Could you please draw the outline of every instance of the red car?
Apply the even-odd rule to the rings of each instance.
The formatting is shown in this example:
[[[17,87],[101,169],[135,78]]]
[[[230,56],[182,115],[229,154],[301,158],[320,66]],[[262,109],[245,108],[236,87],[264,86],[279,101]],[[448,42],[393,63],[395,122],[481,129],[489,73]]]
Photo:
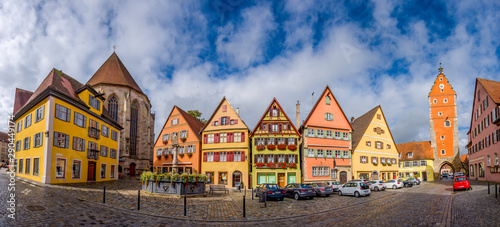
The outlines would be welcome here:
[[[457,176],[459,177],[455,177],[453,181],[453,188],[454,192],[456,190],[465,189],[470,190],[471,188],[468,178],[464,176]]]

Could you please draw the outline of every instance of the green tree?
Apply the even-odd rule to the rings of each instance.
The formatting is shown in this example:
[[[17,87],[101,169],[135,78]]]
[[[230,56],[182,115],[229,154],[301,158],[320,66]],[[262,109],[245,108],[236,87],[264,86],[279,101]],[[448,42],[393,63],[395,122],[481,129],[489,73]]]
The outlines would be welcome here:
[[[188,114],[194,117],[199,120],[203,123],[206,124],[207,122],[207,120],[203,118],[201,118],[202,114],[202,113],[197,110],[188,110]]]

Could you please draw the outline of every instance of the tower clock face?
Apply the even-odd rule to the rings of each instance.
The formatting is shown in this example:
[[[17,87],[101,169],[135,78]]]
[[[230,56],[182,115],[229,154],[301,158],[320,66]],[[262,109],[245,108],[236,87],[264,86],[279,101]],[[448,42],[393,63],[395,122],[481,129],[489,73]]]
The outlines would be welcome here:
[[[443,89],[444,87],[443,83],[442,85],[441,83],[439,86],[440,89]]]

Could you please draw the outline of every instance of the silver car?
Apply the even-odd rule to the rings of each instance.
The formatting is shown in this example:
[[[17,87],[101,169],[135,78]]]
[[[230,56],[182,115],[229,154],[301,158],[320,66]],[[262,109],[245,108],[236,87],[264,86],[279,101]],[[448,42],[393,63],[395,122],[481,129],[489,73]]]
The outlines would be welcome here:
[[[333,192],[338,192],[338,191],[341,186],[340,182],[338,181],[326,181],[328,182],[324,182],[332,188]]]
[[[371,181],[372,184],[370,185],[370,189],[374,191],[385,191],[386,188],[383,181],[375,180],[377,181]]]
[[[341,187],[338,192],[339,196],[346,195],[354,195],[356,198],[360,196],[369,196],[371,193],[371,191],[368,185],[364,183],[360,182],[348,182]]]
[[[389,189],[390,188],[395,189],[402,188],[404,186],[404,182],[403,184],[402,180],[398,179],[392,179],[394,180],[389,180],[384,182],[384,186]]]

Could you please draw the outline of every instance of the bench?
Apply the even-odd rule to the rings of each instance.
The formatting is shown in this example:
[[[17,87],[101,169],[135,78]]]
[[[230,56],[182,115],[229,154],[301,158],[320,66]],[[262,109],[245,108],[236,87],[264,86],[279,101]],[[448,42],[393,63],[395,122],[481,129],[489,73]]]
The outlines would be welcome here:
[[[213,196],[213,192],[216,191],[224,191],[226,195],[226,192],[229,193],[229,189],[226,188],[225,185],[210,185],[210,189],[209,193],[210,191]]]

